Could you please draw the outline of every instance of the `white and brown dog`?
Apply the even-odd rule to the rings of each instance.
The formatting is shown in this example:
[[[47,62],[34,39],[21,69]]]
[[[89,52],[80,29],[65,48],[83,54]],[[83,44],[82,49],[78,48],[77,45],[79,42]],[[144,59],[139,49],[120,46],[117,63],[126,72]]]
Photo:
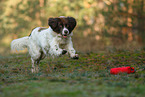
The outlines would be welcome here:
[[[60,16],[61,17],[53,18],[49,18],[48,22],[49,28],[39,27],[38,27],[34,29],[33,30],[29,36],[28,36],[13,40],[11,43],[11,49],[14,50],[21,50],[25,48],[28,48],[29,53],[31,57],[32,63],[32,72],[38,72],[39,70],[39,65],[38,67],[40,60],[41,60],[45,58],[45,56],[60,56],[67,53],[68,52],[71,58],[75,59],[79,59],[78,54],[75,54],[76,52],[74,48],[73,47],[72,41],[71,37],[73,34],[72,30],[75,28],[76,24],[76,20],[72,17],[68,17]]]

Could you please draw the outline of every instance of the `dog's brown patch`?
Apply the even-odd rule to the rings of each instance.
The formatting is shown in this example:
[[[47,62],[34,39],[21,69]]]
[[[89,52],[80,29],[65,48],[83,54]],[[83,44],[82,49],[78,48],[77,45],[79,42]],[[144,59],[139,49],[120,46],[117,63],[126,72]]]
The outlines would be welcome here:
[[[55,18],[49,18],[48,23],[48,25],[52,28],[54,32],[59,33],[61,33],[62,29],[65,27],[68,29],[70,33],[71,33],[74,28],[75,28],[76,24],[76,20],[72,17],[59,17]]]
[[[48,28],[42,27],[41,26],[38,30],[38,32],[42,32],[40,31],[45,30]]]
[[[68,22],[66,18],[63,18],[59,17],[61,23],[63,23],[63,25],[66,25]]]

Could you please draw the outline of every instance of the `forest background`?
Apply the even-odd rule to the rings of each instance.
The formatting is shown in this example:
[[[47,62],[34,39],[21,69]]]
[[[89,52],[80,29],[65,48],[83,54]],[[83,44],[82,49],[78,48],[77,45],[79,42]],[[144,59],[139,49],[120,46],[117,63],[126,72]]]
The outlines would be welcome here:
[[[145,46],[145,0],[0,0],[0,53],[3,55],[10,53],[10,42],[14,39],[22,37],[27,36],[31,33],[32,29],[36,27],[48,27],[48,18],[52,17],[65,16],[71,16],[77,19],[77,26],[74,31],[73,42],[75,47],[77,51],[86,52],[92,52],[108,50],[117,49],[137,49]]]

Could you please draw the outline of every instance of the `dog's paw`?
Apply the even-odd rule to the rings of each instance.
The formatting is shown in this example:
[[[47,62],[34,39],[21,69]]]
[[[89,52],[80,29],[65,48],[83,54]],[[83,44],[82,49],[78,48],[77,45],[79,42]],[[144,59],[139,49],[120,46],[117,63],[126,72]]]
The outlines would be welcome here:
[[[62,51],[62,55],[66,54],[67,52],[67,50],[63,49]]]
[[[74,59],[79,59],[79,55],[77,54],[76,54],[71,58]]]

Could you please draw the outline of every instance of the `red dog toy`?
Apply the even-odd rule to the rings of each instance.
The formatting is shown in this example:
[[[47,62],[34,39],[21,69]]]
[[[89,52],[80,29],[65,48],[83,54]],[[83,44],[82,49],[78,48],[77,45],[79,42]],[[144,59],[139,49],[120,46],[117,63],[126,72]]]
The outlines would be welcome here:
[[[133,67],[127,66],[129,67],[124,67],[112,68],[110,71],[111,74],[126,73],[131,74],[129,73],[134,73],[135,71],[134,67]]]

